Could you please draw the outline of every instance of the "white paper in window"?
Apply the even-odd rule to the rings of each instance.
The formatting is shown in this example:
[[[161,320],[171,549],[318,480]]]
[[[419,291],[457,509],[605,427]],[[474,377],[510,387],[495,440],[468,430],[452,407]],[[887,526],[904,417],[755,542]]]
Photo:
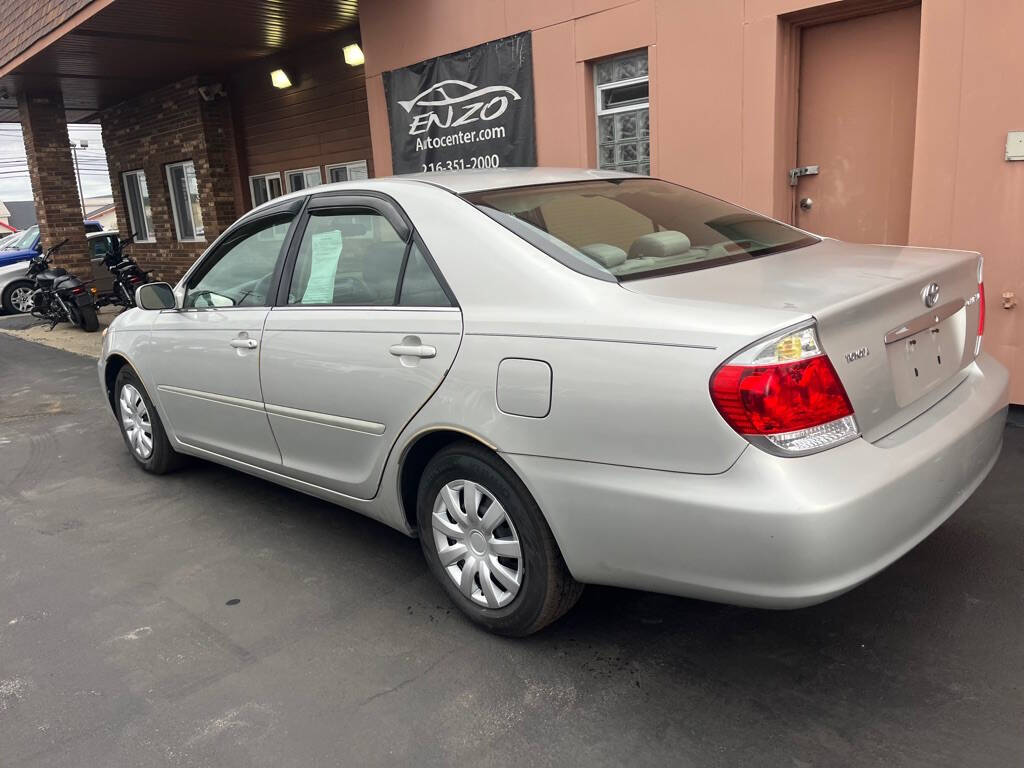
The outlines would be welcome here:
[[[339,229],[312,234],[312,253],[309,277],[301,304],[330,304],[333,300],[336,274],[343,247],[343,238]]]

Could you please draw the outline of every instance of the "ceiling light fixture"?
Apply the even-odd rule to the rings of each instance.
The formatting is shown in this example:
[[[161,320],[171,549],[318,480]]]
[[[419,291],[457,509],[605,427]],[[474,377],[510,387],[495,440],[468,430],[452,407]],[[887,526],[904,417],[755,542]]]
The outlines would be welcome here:
[[[343,47],[343,51],[344,59],[347,65],[355,67],[364,64],[365,60],[363,52],[358,44],[354,43]]]
[[[287,73],[282,69],[276,69],[270,73],[272,85],[276,88],[283,89],[291,87],[292,83]]]

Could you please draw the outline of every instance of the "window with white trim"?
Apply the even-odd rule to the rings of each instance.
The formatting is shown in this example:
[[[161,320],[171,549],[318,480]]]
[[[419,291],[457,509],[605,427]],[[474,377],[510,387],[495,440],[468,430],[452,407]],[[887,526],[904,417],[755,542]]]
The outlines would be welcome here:
[[[365,160],[351,162],[326,165],[327,179],[328,183],[344,182],[344,181],[368,179],[368,166]]]
[[[145,174],[142,169],[122,173],[122,179],[128,213],[131,232],[135,234],[135,243],[152,243],[156,242],[150,201]]]
[[[285,175],[288,191],[293,192],[319,185],[323,183],[320,166],[308,168],[286,171]]]
[[[644,174],[650,174],[650,133],[648,59],[646,51],[639,51],[597,62],[594,66],[595,102],[597,117],[598,168]]]
[[[253,207],[256,207],[283,194],[280,173],[274,173],[262,174],[249,177],[251,196]]]
[[[167,177],[172,207],[172,212],[178,240],[184,242],[205,240],[205,235],[200,204],[197,179],[193,162],[189,160],[167,165]]]

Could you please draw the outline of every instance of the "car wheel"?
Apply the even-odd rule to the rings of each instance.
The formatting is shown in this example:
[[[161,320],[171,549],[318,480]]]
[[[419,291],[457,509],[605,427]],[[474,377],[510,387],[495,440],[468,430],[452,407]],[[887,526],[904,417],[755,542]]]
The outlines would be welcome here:
[[[169,442],[157,412],[136,373],[126,365],[119,371],[115,384],[115,407],[122,435],[132,457],[145,471],[155,474],[164,474],[177,468],[183,463],[183,457],[174,451]]]
[[[32,295],[34,291],[34,286],[32,282],[27,280],[19,280],[11,283],[4,289],[1,300],[4,313],[9,314],[22,314],[30,312],[33,307]]]
[[[521,481],[499,457],[474,443],[457,443],[439,452],[426,466],[420,481],[417,502],[417,515],[421,545],[430,569],[453,601],[471,620],[493,632],[509,636],[527,636],[556,620],[573,606],[584,589],[569,573],[550,529],[536,503]]]

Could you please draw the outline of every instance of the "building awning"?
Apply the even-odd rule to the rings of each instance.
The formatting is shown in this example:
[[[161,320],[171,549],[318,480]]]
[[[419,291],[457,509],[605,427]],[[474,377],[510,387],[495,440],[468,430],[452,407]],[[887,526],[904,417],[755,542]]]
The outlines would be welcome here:
[[[272,3],[234,0],[94,0],[64,22],[48,31],[0,66],[0,122],[19,122],[16,95],[23,91],[61,91],[69,122],[96,122],[98,111],[166,84],[195,74],[215,76],[244,64],[354,26],[358,25],[358,0],[276,0]]]

